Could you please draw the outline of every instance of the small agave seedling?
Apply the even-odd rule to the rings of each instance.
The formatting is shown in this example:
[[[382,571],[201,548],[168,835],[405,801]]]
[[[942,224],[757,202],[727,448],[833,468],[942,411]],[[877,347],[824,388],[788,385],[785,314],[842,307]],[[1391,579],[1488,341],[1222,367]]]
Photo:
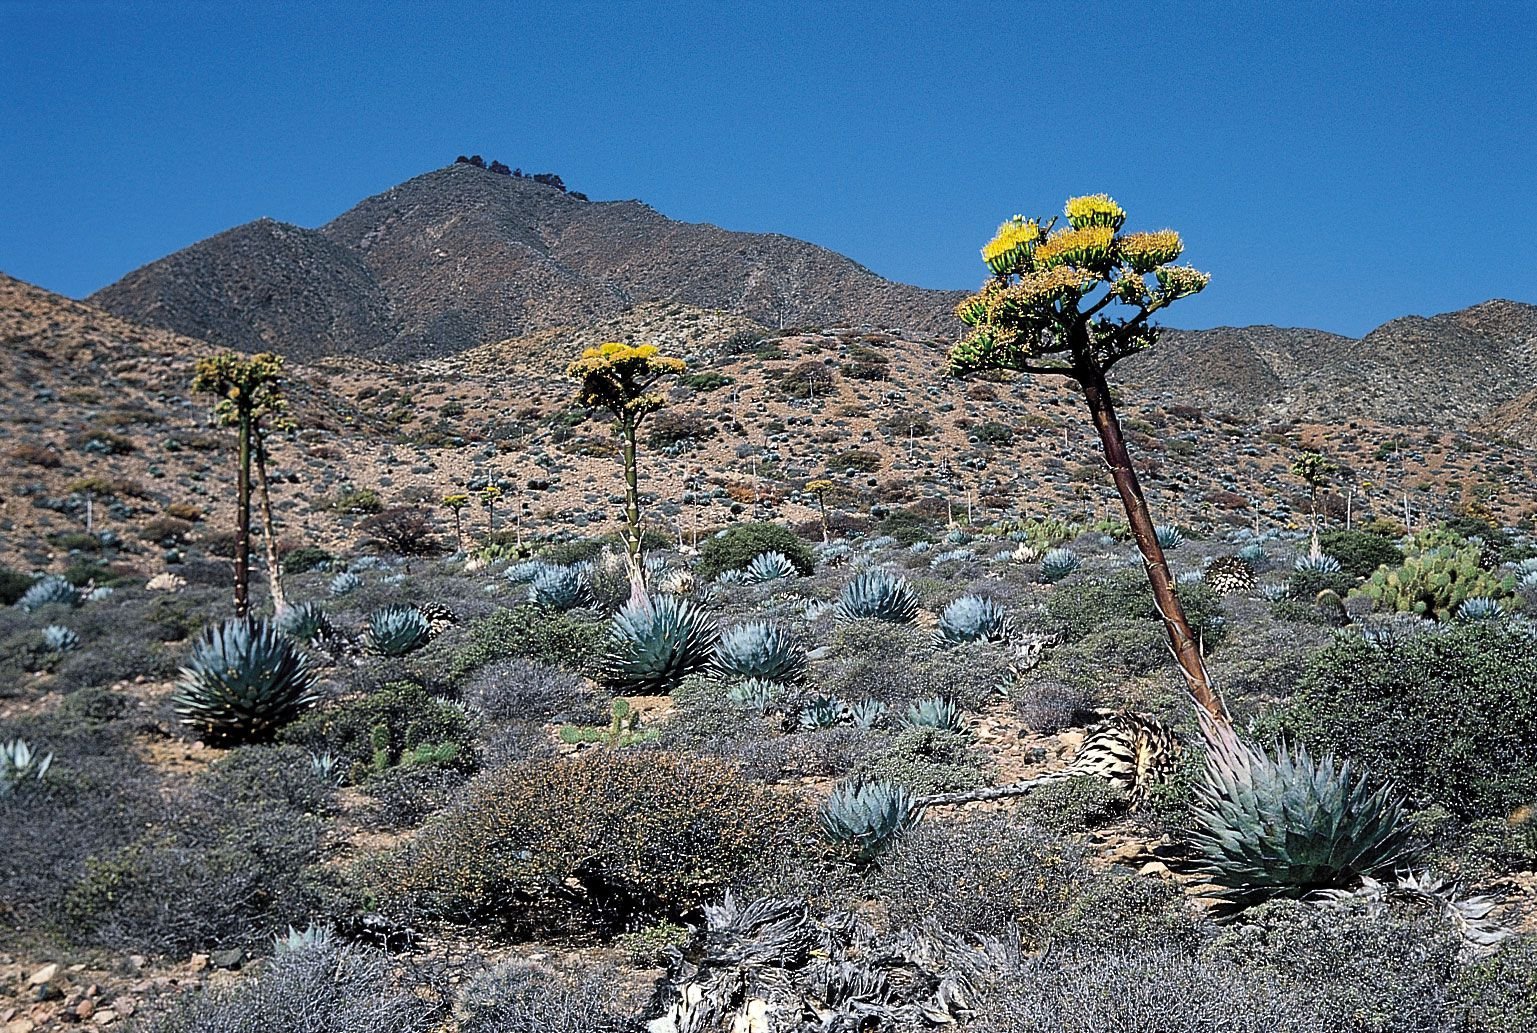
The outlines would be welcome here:
[[[902,724],[908,728],[925,728],[946,731],[961,731],[963,727],[959,710],[954,703],[941,697],[933,697],[913,702],[902,715]]]

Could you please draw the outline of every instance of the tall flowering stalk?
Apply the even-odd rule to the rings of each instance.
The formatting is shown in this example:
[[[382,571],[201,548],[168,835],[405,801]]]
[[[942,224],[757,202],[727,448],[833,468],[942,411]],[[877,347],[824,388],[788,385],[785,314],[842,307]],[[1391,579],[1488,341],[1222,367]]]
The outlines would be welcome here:
[[[1225,711],[1205,669],[1200,648],[1182,608],[1124,440],[1106,377],[1115,362],[1155,344],[1160,330],[1148,320],[1156,312],[1207,287],[1210,275],[1175,263],[1184,249],[1181,237],[1171,230],[1122,234],[1126,212],[1106,194],[1073,197],[1064,206],[1067,225],[1016,216],[1005,222],[981,253],[992,275],[979,292],[963,300],[955,311],[971,332],[950,350],[950,366],[956,374],[993,370],[1060,376],[1076,381],[1083,391],[1175,655],[1193,698],[1216,720],[1226,721]]]
[[[613,417],[622,440],[622,456],[626,486],[625,543],[631,578],[637,592],[643,591],[637,453],[638,429],[645,418],[665,405],[665,396],[655,388],[664,377],[680,375],[687,367],[683,360],[665,356],[652,344],[628,345],[615,341],[585,350],[567,369],[567,376],[579,383],[578,398],[583,405],[607,410]]]
[[[247,357],[236,353],[225,353],[196,360],[191,390],[216,396],[213,414],[217,423],[237,429],[237,521],[235,551],[234,615],[245,618],[249,608],[251,478],[253,458],[260,474],[267,564],[275,606],[280,612],[284,607],[270,503],[266,487],[264,421],[286,427],[286,405],[281,388],[283,357],[268,352]]]

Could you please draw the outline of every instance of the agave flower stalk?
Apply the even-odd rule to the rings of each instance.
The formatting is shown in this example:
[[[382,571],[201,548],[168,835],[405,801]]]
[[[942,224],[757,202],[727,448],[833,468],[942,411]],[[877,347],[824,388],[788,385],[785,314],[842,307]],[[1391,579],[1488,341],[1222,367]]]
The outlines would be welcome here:
[[[1053,224],[1016,217],[1006,222],[982,253],[993,276],[980,291],[957,306],[957,315],[972,331],[949,352],[950,368],[957,374],[990,370],[1060,376],[1076,381],[1082,390],[1147,573],[1154,598],[1191,695],[1214,720],[1227,722],[1225,711],[1204,666],[1201,647],[1182,608],[1119,423],[1107,376],[1115,363],[1154,344],[1159,329],[1148,321],[1156,312],[1205,288],[1210,276],[1189,267],[1172,265],[1184,249],[1177,232],[1120,234],[1127,213],[1105,194],[1070,199],[1065,206],[1068,227],[1053,231]]]

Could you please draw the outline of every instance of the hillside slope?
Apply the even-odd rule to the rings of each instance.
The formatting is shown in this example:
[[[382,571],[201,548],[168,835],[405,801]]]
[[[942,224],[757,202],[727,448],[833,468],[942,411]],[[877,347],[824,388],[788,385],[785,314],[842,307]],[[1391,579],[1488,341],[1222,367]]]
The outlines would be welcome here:
[[[316,231],[263,220],[222,233],[139,269],[90,296],[90,303],[127,318],[235,348],[274,347],[294,357],[360,353],[395,360],[445,355],[552,326],[585,324],[644,302],[670,301],[737,314],[770,326],[895,326],[917,336],[950,333],[955,294],[896,284],[825,248],[783,236],[728,231],[710,225],[676,222],[637,201],[589,202],[543,184],[459,164],[425,174],[364,201]]]

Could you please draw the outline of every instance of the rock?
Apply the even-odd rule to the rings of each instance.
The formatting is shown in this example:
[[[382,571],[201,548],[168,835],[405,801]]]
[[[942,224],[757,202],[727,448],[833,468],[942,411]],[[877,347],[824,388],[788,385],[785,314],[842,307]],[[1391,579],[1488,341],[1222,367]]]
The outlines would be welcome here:
[[[1138,875],[1168,875],[1170,870],[1167,865],[1160,861],[1151,861],[1138,868]]]
[[[194,972],[201,972],[205,970],[209,967],[210,959],[208,954],[197,953],[192,955],[189,961],[189,967]]]
[[[32,1033],[37,1027],[35,1023],[29,1018],[25,1017],[10,1020],[4,1027],[3,1033]]]
[[[218,951],[211,954],[210,959],[214,967],[221,969],[239,969],[244,959],[244,951],[238,948]]]
[[[53,980],[58,974],[60,967],[57,963],[51,963],[35,971],[29,979],[29,986],[41,986]]]
[[[95,1001],[90,998],[86,998],[77,1003],[71,1011],[77,1018],[82,1020],[90,1018],[97,1010]]]
[[[96,1012],[93,1017],[93,1021],[98,1025],[105,1026],[117,1021],[118,1013],[112,1009],[108,1008]]]

